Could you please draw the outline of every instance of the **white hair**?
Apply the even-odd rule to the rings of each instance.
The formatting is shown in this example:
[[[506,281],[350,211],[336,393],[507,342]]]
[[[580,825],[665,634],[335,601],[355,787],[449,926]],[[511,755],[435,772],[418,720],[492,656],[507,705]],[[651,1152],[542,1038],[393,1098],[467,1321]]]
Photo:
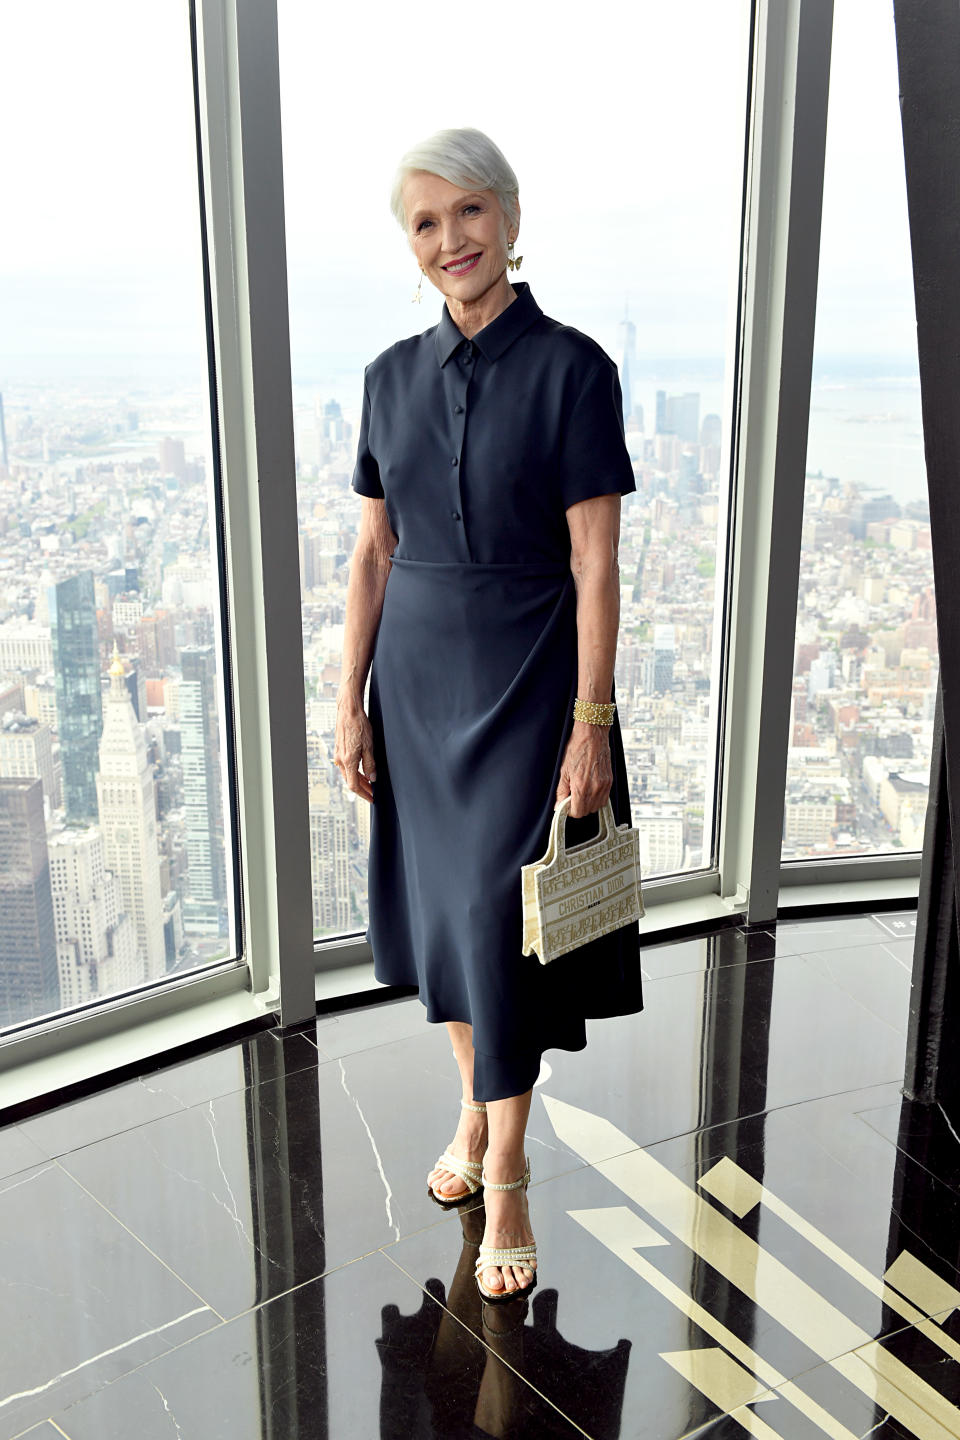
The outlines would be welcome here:
[[[497,145],[483,132],[474,127],[442,129],[406,151],[399,164],[394,179],[390,200],[391,209],[399,225],[406,231],[407,225],[403,202],[402,187],[407,176],[417,171],[436,175],[464,189],[490,190],[495,194],[509,222],[519,224],[518,182],[514,171]]]

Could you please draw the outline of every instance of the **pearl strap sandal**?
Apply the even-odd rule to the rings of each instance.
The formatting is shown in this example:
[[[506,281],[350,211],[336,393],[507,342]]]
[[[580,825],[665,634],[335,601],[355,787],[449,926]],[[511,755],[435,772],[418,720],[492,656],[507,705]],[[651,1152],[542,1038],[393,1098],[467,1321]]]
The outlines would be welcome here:
[[[464,1161],[445,1150],[438,1159],[437,1165],[451,1172],[463,1181],[468,1187],[466,1191],[456,1195],[449,1196],[435,1190],[432,1185],[428,1185],[428,1193],[433,1200],[443,1207],[453,1207],[475,1195],[482,1186],[482,1162]],[[461,1099],[461,1107],[477,1113],[486,1113],[486,1105],[467,1102]]]
[[[488,1303],[497,1303],[518,1298],[527,1294],[534,1289],[537,1283],[537,1272],[535,1266],[537,1258],[536,1242],[531,1244],[506,1248],[499,1248],[480,1244],[475,1270],[475,1279],[480,1296]],[[530,1282],[513,1290],[490,1291],[482,1284],[481,1274],[486,1268],[510,1266],[532,1269],[533,1274]],[[526,1189],[531,1177],[529,1159],[525,1157],[526,1168],[523,1176],[518,1180],[504,1184],[489,1182],[481,1171],[481,1182],[486,1190],[508,1191],[521,1188]]]

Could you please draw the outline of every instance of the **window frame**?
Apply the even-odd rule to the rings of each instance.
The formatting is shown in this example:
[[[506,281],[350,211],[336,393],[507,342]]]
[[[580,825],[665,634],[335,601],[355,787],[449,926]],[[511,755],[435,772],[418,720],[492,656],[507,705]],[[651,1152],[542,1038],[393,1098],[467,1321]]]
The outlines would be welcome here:
[[[197,47],[197,94],[224,510],[224,553],[239,819],[243,963],[173,980],[0,1042],[3,1105],[22,1102],[240,1024],[273,1020],[286,1027],[312,1018],[318,995],[368,989],[371,955],[363,937],[313,939],[306,737],[286,256],[276,0],[190,0]],[[833,0],[754,0],[745,112],[747,139],[735,364],[728,390],[733,421],[725,564],[717,587],[720,705],[714,815],[716,868],[645,882],[644,943],[692,926],[731,922],[767,925],[792,904],[909,902],[917,893],[921,854],[788,862],[780,861],[793,657],[804,480],[816,307],[833,13]]]

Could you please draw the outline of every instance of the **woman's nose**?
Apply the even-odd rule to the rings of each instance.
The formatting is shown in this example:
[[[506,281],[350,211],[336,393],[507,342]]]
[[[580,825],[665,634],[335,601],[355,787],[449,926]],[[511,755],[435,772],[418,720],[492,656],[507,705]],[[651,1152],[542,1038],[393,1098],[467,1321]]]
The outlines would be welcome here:
[[[442,248],[445,254],[455,255],[462,244],[462,238],[459,226],[453,222],[445,222],[442,229]]]

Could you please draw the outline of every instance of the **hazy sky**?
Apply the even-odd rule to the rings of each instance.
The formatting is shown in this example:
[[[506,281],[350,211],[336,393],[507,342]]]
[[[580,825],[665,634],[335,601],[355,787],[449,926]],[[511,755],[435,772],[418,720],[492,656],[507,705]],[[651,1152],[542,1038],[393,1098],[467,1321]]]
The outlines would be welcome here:
[[[418,271],[387,206],[392,171],[404,147],[442,125],[472,124],[489,131],[520,176],[522,272],[544,309],[616,348],[616,323],[628,299],[641,355],[649,358],[721,355],[735,270],[745,100],[746,0],[606,0],[570,11],[535,0],[495,12],[471,10],[463,39],[441,18],[378,0],[360,7],[279,0],[292,344],[295,374],[355,369],[398,336],[436,322],[442,301],[431,288],[422,307],[409,304]],[[0,120],[5,137],[5,221],[0,237],[0,385],[16,382],[23,356],[95,360],[119,353],[146,357],[201,354],[194,143],[186,0],[0,0],[0,43],[4,57]],[[915,346],[891,0],[837,0],[817,346],[819,355],[910,357]]]

